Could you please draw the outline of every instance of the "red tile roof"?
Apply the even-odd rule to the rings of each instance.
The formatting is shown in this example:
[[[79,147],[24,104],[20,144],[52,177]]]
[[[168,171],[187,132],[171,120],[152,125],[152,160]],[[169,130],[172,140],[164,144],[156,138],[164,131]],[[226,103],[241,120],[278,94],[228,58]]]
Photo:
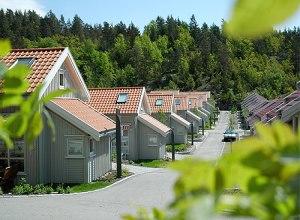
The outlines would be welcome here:
[[[34,63],[31,65],[32,73],[26,77],[29,82],[29,87],[27,91],[28,93],[33,92],[38,85],[42,83],[62,53],[65,48],[38,48],[36,49],[16,49],[12,50],[9,54],[5,56],[2,60],[5,64],[9,67],[14,64],[17,59],[20,58],[34,58]]]
[[[178,110],[187,110],[189,109],[188,104],[188,97],[185,95],[175,95],[174,98],[176,112]],[[180,104],[178,105],[176,105],[176,100],[180,100]]]
[[[150,94],[159,94],[164,95],[165,94],[178,95],[179,94],[179,90],[156,90],[154,91],[150,91]]]
[[[141,101],[144,88],[145,87],[120,87],[118,88],[91,88],[89,89],[90,95],[90,101],[87,103],[90,105],[98,111],[103,113],[104,114],[115,114],[116,110],[116,108],[119,108],[121,114],[125,114],[138,113],[138,109]],[[124,103],[117,103],[118,95],[121,93],[128,93],[128,100]]]
[[[51,102],[63,109],[70,114],[74,116],[82,122],[87,125],[95,129],[96,131],[101,132],[115,129],[115,123],[110,119],[87,104],[82,101],[78,99],[68,98],[57,98],[51,101]]]
[[[153,94],[149,93],[151,94],[147,94],[149,101],[152,113],[162,112],[167,113],[171,113],[173,109],[173,100],[174,96],[171,94]],[[163,104],[160,106],[156,106],[156,102],[158,99],[162,99],[163,100]]]

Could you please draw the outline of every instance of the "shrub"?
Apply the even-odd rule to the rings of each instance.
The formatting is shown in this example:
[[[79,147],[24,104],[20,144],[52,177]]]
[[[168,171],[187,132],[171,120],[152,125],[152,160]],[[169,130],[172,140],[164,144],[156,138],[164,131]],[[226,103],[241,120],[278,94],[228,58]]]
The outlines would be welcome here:
[[[54,188],[53,190],[52,186],[45,186],[45,192],[46,194],[50,194],[54,192]]]
[[[65,190],[63,184],[59,184],[61,185],[58,185],[56,189],[57,193],[62,194],[66,193],[65,192]]]
[[[187,150],[188,144],[175,144],[175,151],[178,152],[182,152],[186,150]],[[166,151],[168,152],[172,152],[172,145],[167,145],[166,147]]]
[[[67,186],[64,191],[65,194],[70,194],[71,193],[71,189],[70,186]]]
[[[12,193],[15,195],[27,195],[32,193],[34,189],[33,188],[30,184],[26,183],[25,184],[21,184],[16,186],[12,189]]]
[[[43,185],[41,184],[37,184],[39,185],[34,186],[33,190],[33,194],[46,194],[46,187]]]

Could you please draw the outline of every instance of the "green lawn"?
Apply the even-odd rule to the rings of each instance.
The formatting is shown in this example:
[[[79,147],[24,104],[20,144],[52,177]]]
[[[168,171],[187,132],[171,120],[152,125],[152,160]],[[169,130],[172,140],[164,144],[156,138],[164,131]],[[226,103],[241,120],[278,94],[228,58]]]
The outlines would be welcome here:
[[[187,150],[188,146],[188,144],[175,144],[175,151],[178,152],[182,152]],[[172,152],[172,145],[167,145],[166,147],[166,151],[168,152]]]
[[[74,193],[91,191],[103,188],[112,184],[119,180],[121,180],[116,177],[116,171],[112,171],[105,176],[96,181],[95,181],[91,183],[87,183],[72,185],[70,185],[70,193]],[[133,173],[129,173],[127,170],[123,169],[122,172],[122,177],[126,177],[131,175]]]
[[[138,160],[133,162],[135,163],[135,164],[146,167],[159,168],[165,168],[173,161],[169,160]]]
[[[114,182],[106,181],[96,181],[96,182],[81,184],[75,185],[70,187],[70,192],[73,193],[84,192],[91,191],[103,188],[107,186],[112,184]]]

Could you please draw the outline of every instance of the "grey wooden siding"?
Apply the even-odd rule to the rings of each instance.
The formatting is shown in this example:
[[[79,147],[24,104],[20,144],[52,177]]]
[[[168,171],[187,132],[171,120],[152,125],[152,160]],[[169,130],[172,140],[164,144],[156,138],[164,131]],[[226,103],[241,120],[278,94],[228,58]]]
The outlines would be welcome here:
[[[134,160],[138,159],[138,147],[139,149],[138,142],[137,123],[137,114],[132,114],[124,115],[126,114],[122,115],[121,116],[121,124],[131,124],[129,131],[129,137],[128,148],[129,152],[128,159],[130,160]],[[109,117],[113,120],[115,121],[116,120],[114,113],[113,115],[106,115]]]
[[[38,159],[38,143],[39,139],[37,139],[32,145],[26,144],[25,145],[25,149],[24,168],[26,181],[31,184],[36,184],[38,180],[38,163],[37,165]]]
[[[165,123],[164,124],[174,130],[174,135],[175,143],[187,143],[187,135],[188,129],[181,124],[176,121],[175,120],[171,118],[171,114],[170,113],[166,113],[166,119],[167,119]],[[155,119],[159,120],[159,115],[158,113],[154,113],[153,115],[152,113],[152,117],[157,118]],[[171,135],[169,135],[167,144],[170,144],[172,140],[171,139]],[[184,118],[186,118],[185,116]]]
[[[72,89],[72,92],[65,95],[64,96],[64,97],[75,98],[81,98],[79,93],[76,91],[79,89],[74,86],[74,81],[73,81],[69,72],[69,71],[64,64],[63,64],[60,69],[63,70],[64,74],[64,88],[68,88]],[[58,71],[55,76],[46,90],[45,95],[52,91],[58,90],[59,88],[59,72],[61,71]]]
[[[100,141],[96,142],[95,140],[95,146],[96,154],[94,158],[95,162],[95,177],[98,178],[102,176],[106,173],[112,169],[111,161],[110,148],[110,138],[107,136],[100,138]]]
[[[165,156],[166,152],[165,147],[167,139],[158,133],[147,126],[140,122],[138,122],[138,137],[139,155],[138,159],[161,159]],[[148,136],[150,135],[157,135],[159,144],[159,146],[148,146]]]
[[[170,127],[173,129],[174,133],[174,138],[175,143],[181,144],[183,143],[187,143],[187,137],[188,129],[184,126],[173,119],[171,117],[170,123]]]
[[[45,158],[45,163],[50,163],[45,166],[49,168],[48,174],[49,178],[48,181],[50,182],[57,183],[68,182],[72,183],[77,182],[85,182],[85,158],[66,158],[67,152],[67,138],[71,138],[74,134],[76,137],[80,136],[84,141],[84,146],[88,146],[89,142],[86,134],[77,128],[54,113],[50,112],[52,118],[55,125],[55,131],[56,133],[55,142],[48,140],[49,153],[47,158]]]

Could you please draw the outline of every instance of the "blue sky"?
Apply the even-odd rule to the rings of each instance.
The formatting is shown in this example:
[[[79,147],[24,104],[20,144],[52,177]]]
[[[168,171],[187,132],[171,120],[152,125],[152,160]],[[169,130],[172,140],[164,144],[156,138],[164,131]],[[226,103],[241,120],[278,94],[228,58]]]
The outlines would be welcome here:
[[[4,8],[19,9],[23,10],[28,9],[35,9],[39,14],[44,15],[47,11],[51,10],[59,17],[62,13],[66,19],[72,19],[75,14],[78,14],[83,20],[83,21],[91,24],[102,23],[105,21],[115,24],[122,21],[128,25],[131,21],[140,28],[143,29],[146,24],[159,15],[165,17],[169,15],[173,15],[173,17],[181,19],[188,22],[192,14],[195,14],[197,20],[201,25],[204,21],[210,24],[214,23],[218,25],[221,23],[222,19],[227,19],[230,15],[230,9],[234,1],[232,0],[0,0],[0,8]],[[287,27],[300,26],[300,10],[299,13],[280,27]]]

